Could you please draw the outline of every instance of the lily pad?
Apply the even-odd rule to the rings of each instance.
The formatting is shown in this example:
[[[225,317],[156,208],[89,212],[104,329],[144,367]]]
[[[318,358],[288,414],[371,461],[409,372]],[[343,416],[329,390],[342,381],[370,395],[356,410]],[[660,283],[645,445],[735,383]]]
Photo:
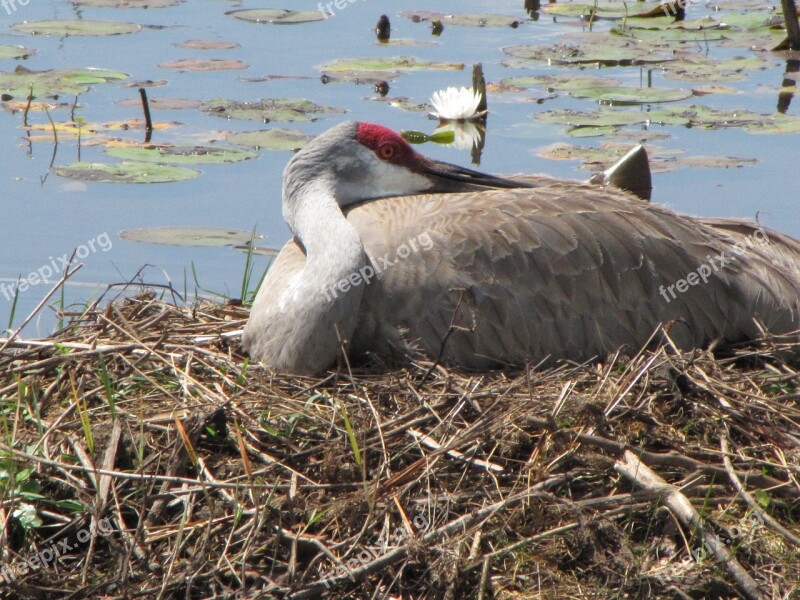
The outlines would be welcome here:
[[[539,149],[536,154],[542,158],[560,160],[582,160],[581,170],[598,171],[609,167],[630,149],[630,145],[617,142],[602,142],[598,147],[580,146],[563,143],[558,143]],[[659,149],[653,146],[648,146],[648,153],[652,171],[661,173],[673,171],[683,168],[739,168],[754,164],[758,161],[750,158],[718,156],[675,156],[683,151]]]
[[[692,89],[693,95],[700,96],[712,94],[719,94],[732,95],[740,93],[737,89],[730,86],[715,84],[711,84],[703,86],[699,86]]]
[[[349,71],[407,71],[430,70],[461,70],[465,67],[463,63],[448,63],[418,59],[411,56],[396,56],[394,57],[377,57],[338,59],[316,67],[320,71],[339,73]]]
[[[752,71],[765,69],[769,62],[758,56],[740,57],[724,60],[718,60],[707,57],[694,52],[676,55],[676,61],[665,65],[665,78],[689,81],[712,81],[716,82],[744,80]]]
[[[197,100],[184,98],[157,97],[153,98],[148,98],[148,103],[151,110],[176,110],[195,109],[201,107],[201,102]],[[125,98],[117,102],[120,106],[133,107],[141,107],[142,105],[140,97],[132,97],[130,98]]]
[[[27,139],[32,141],[49,140],[54,140],[55,135],[62,141],[66,138],[76,138],[80,136],[84,141],[84,145],[88,145],[86,139],[103,133],[108,134],[114,132],[137,130],[145,130],[145,123],[143,119],[126,119],[128,120],[100,123],[67,121],[50,123],[46,121],[28,125],[25,129],[28,133]],[[160,121],[153,123],[153,130],[165,130],[179,125],[178,123]],[[101,143],[110,143],[111,139],[106,138],[105,140],[94,140],[88,144]]]
[[[602,104],[615,105],[626,105],[647,104],[678,101],[686,99],[692,96],[692,91],[672,88],[640,88],[616,86],[603,86],[599,87],[578,89],[569,93],[573,96],[579,98],[590,98],[595,99]]]
[[[701,127],[707,129],[717,129],[739,127],[750,133],[761,134],[795,134],[800,132],[800,115],[772,114],[762,114],[753,112],[746,109],[722,110],[699,105],[693,105],[686,107],[665,107],[664,111],[680,118],[688,119],[692,126]]]
[[[353,83],[357,85],[377,85],[383,82],[389,82],[403,75],[400,71],[365,71],[355,70],[353,71],[345,71],[333,73],[329,72],[322,75],[321,80],[323,84],[334,83]]]
[[[103,8],[117,8],[121,9],[140,8],[148,9],[149,8],[163,8],[175,6],[183,2],[185,0],[71,0],[72,4],[80,6]]]
[[[517,17],[504,15],[483,13],[479,14],[471,13],[444,13],[432,11],[409,11],[407,12],[401,12],[399,16],[410,19],[414,22],[424,22],[441,21],[444,25],[487,27],[487,26],[500,27],[511,27],[515,28],[528,20]]]
[[[673,28],[667,29],[650,29],[626,27],[627,28],[612,28],[609,33],[620,38],[662,45],[684,43],[692,47],[698,43],[705,43],[724,39],[728,32],[722,28],[692,29]]]
[[[617,142],[602,142],[599,147],[581,146],[560,142],[536,150],[537,156],[547,159],[558,160],[583,160],[582,168],[587,170],[598,171],[608,168],[628,152],[632,146]],[[648,154],[652,154],[653,149],[648,147]]]
[[[234,49],[240,47],[240,44],[233,42],[229,42],[218,40],[201,40],[194,39],[190,40],[174,44],[174,45],[181,48],[199,50],[219,50]]]
[[[655,3],[635,3],[635,8],[625,3],[617,2],[604,2],[592,3],[570,2],[564,3],[560,2],[546,5],[540,8],[543,13],[554,16],[578,18],[585,20],[590,18],[601,19],[620,19],[647,11],[659,6]]]
[[[35,54],[35,50],[29,49],[21,46],[7,45],[0,45],[0,60],[5,59],[23,59]]]
[[[386,97],[376,97],[369,99],[375,102],[382,102],[387,104],[392,107],[411,112],[429,112],[433,107],[426,103],[420,103],[403,96],[397,97]]]
[[[312,121],[316,119],[313,115],[324,114],[343,113],[345,110],[318,105],[305,99],[271,99],[248,102],[220,99],[214,99],[203,103],[201,110],[206,113],[224,117],[251,120],[256,120],[264,122],[277,121],[289,122],[300,121]]]
[[[725,110],[717,109],[701,105],[690,105],[692,106],[668,107],[664,109],[676,115],[686,119],[694,126],[698,126],[713,129],[737,127],[759,122],[771,117],[771,115],[764,115],[744,109]]]
[[[751,122],[745,125],[744,129],[750,133],[759,134],[795,134],[800,133],[800,116],[795,115],[776,114],[772,115],[765,115],[764,120]]]
[[[620,81],[609,77],[587,76],[575,75],[577,76],[563,75],[540,75],[538,76],[527,76],[507,78],[500,81],[500,84],[515,87],[529,87],[540,86],[546,88],[547,90],[568,91],[580,90],[599,87],[614,87],[622,85]]]
[[[653,49],[624,41],[617,41],[609,36],[594,43],[542,45],[519,45],[503,48],[503,52],[509,56],[524,61],[546,62],[550,64],[583,65],[583,64],[626,65],[669,62],[674,59],[662,50]],[[518,64],[511,64],[507,66],[521,66]]]
[[[195,170],[177,166],[138,162],[124,162],[117,164],[78,162],[67,166],[53,167],[52,171],[62,177],[88,182],[117,183],[161,183],[183,181],[198,177],[201,173]]]
[[[108,21],[78,20],[47,20],[43,21],[27,21],[11,25],[10,28],[35,35],[78,36],[106,36],[135,33],[141,30],[141,26],[136,24],[122,22]]]
[[[628,110],[628,111],[609,109],[604,108],[594,112],[583,112],[565,109],[546,111],[536,115],[537,119],[551,123],[557,123],[574,127],[617,127],[646,124],[683,125],[690,123],[690,119],[686,116],[675,114],[662,110],[649,112]]]
[[[187,71],[200,72],[230,70],[246,69],[250,66],[240,60],[212,59],[188,58],[190,59],[180,59],[157,64],[161,68],[168,68],[177,69],[181,71]]]
[[[400,47],[410,47],[431,46],[435,46],[439,45],[439,42],[428,40],[422,40],[411,38],[393,38],[389,40],[376,40],[375,44],[383,46]]]
[[[577,138],[602,137],[613,133],[617,131],[616,126],[584,126],[571,129],[567,133],[570,137]]]
[[[662,32],[670,30],[697,31],[705,31],[727,27],[718,21],[708,16],[699,19],[675,21],[674,17],[668,16],[663,17],[642,19],[635,18],[625,21],[625,31],[638,30],[658,30]]]
[[[321,11],[303,11],[283,9],[245,9],[241,10],[228,11],[225,14],[235,18],[251,22],[261,23],[282,24],[298,24],[324,20],[327,18]]]
[[[129,76],[125,73],[101,69],[88,68],[84,69],[62,69],[47,71],[33,71],[19,65],[14,72],[0,73],[0,91],[14,97],[28,97],[32,86],[34,97],[58,94],[78,94],[88,91],[90,85],[122,80]]]
[[[123,239],[143,243],[184,246],[219,247],[238,246],[250,243],[253,237],[252,232],[231,229],[194,227],[156,227],[122,231],[119,236]]]
[[[299,130],[279,129],[274,129],[266,130],[228,133],[225,140],[232,144],[251,147],[258,149],[292,151],[297,150],[303,147],[310,141],[311,137]]]
[[[177,164],[216,164],[237,162],[257,158],[257,154],[250,151],[228,147],[180,145],[170,146],[142,145],[121,145],[109,147],[104,151],[109,155],[131,161]]]

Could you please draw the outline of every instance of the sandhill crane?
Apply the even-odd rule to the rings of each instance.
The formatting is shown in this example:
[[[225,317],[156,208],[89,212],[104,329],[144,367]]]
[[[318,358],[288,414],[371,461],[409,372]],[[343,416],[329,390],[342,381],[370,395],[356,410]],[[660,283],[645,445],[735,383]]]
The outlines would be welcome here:
[[[800,329],[800,242],[750,221],[683,216],[613,188],[539,177],[520,181],[495,177],[424,157],[393,131],[375,124],[344,122],[321,134],[290,160],[283,174],[283,215],[294,235],[274,261],[254,302],[241,342],[252,358],[277,371],[304,374],[318,373],[333,366],[342,347],[352,354],[390,355],[412,349],[473,370],[527,364],[549,365],[560,359],[584,361],[621,349],[638,350],[662,324],[671,323],[670,338],[683,348],[697,347],[719,339],[731,342],[756,338],[762,332],[785,333]]]

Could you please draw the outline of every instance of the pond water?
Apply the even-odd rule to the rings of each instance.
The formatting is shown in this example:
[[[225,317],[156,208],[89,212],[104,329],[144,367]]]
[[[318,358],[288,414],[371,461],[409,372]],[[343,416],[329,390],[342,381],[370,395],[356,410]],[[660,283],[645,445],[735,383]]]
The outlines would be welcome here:
[[[219,144],[228,132],[291,127],[313,136],[346,118],[379,122],[394,129],[432,132],[436,125],[424,111],[408,111],[381,100],[371,85],[321,82],[318,66],[339,58],[408,56],[465,65],[465,69],[409,71],[389,81],[389,98],[403,97],[415,104],[425,104],[436,89],[471,84],[471,64],[481,62],[489,83],[512,77],[551,75],[612,77],[628,86],[651,85],[692,91],[718,81],[726,93],[691,96],[677,102],[618,106],[608,110],[638,113],[703,105],[717,110],[775,114],[788,57],[748,47],[764,47],[765,41],[724,46],[705,30],[680,34],[696,41],[662,45],[665,54],[683,53],[683,60],[757,58],[728,73],[714,70],[693,80],[668,78],[663,66],[568,66],[541,59],[505,65],[512,59],[502,48],[517,45],[571,44],[586,48],[588,36],[600,36],[621,22],[600,20],[590,25],[575,17],[538,13],[533,21],[521,1],[458,0],[436,2],[434,7],[408,0],[341,0],[329,19],[294,25],[257,24],[228,16],[227,11],[264,7],[255,1],[193,0],[161,8],[135,8],[143,2],[118,0],[134,8],[104,8],[102,0],[85,0],[85,7],[64,0],[9,2],[0,5],[0,45],[20,45],[36,51],[27,58],[0,58],[0,72],[9,73],[19,66],[35,71],[92,67],[124,72],[128,77],[94,85],[76,96],[67,92],[50,99],[49,117],[64,130],[55,145],[46,112],[31,108],[26,121],[41,129],[26,133],[21,97],[5,98],[0,119],[0,284],[9,284],[50,264],[57,273],[61,256],[83,246],[83,268],[67,283],[65,303],[89,301],[109,285],[139,278],[149,284],[171,283],[182,294],[217,292],[238,298],[247,255],[231,248],[160,245],[121,239],[120,231],[159,227],[216,227],[259,232],[261,246],[281,247],[289,235],[280,210],[281,173],[290,151],[257,150],[256,158],[228,164],[185,165],[200,171],[200,176],[183,182],[141,184],[99,183],[61,177],[50,169],[78,162],[120,163],[106,152],[110,139],[142,142],[143,128],[104,130],[100,125],[142,118],[136,82],[162,81],[148,88],[155,123],[175,123],[155,131],[151,141],[161,144]],[[729,168],[684,167],[655,175],[653,200],[696,215],[758,216],[766,225],[800,237],[796,167],[800,145],[797,133],[753,133],[741,127],[634,124],[618,128],[625,138],[568,137],[570,127],[534,116],[561,108],[592,113],[600,108],[595,98],[581,98],[540,85],[490,91],[488,128],[480,168],[492,173],[538,172],[581,179],[590,175],[576,160],[550,160],[546,148],[559,142],[594,148],[613,140],[630,144],[645,137],[654,157],[736,157]],[[347,112],[313,115],[316,121],[267,123],[225,118],[193,107],[158,111],[154,105],[163,98],[183,98],[202,102],[217,98],[245,101],[300,97]],[[106,36],[33,35],[12,25],[39,20],[106,20],[142,25],[137,33]],[[425,10],[512,15],[520,26],[456,26],[445,20],[443,33],[433,37],[429,22],[415,22],[399,12]],[[212,71],[189,71],[158,65],[190,58],[240,60],[247,68]],[[40,302],[51,286],[37,283],[20,291],[14,318],[15,326]],[[738,18],[778,15],[765,1],[738,1],[720,5]],[[469,165],[470,151],[429,143],[419,149],[439,159]],[[378,44],[374,34],[375,23],[383,12],[391,18],[392,38],[419,42]],[[26,335],[46,335],[55,324],[54,309],[48,309],[27,328]],[[693,2],[687,6],[687,21],[721,14],[708,5]],[[177,45],[190,39],[232,43],[233,48],[194,49]],[[799,131],[800,98],[786,108],[788,131]],[[0,287],[0,330],[8,325],[13,306]],[[292,0],[285,8],[316,11],[317,2]],[[256,257],[256,275],[264,272],[268,258]],[[78,144],[73,116],[86,132]]]

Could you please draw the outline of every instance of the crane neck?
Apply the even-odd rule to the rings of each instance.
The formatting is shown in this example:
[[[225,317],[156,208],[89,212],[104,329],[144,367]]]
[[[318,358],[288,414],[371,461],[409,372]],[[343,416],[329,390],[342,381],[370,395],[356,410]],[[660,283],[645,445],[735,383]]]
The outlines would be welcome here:
[[[321,370],[334,363],[342,341],[349,342],[355,330],[365,286],[363,282],[354,285],[355,277],[367,264],[367,257],[358,232],[346,218],[330,190],[321,185],[309,185],[293,190],[292,198],[284,200],[284,216],[292,231],[302,244],[306,253],[306,263],[302,272],[293,284],[292,301],[296,312],[303,315],[303,343],[315,346],[314,356]]]

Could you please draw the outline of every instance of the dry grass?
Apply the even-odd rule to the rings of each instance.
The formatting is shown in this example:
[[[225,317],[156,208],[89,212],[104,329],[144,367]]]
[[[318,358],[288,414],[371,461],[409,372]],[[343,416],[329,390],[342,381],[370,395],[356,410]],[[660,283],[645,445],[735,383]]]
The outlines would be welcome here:
[[[14,339],[0,351],[0,562],[10,580],[0,584],[0,595],[19,598],[623,598],[799,598],[800,594],[800,400],[798,372],[775,358],[773,346],[723,359],[704,352],[682,353],[668,347],[601,365],[569,365],[543,372],[470,374],[425,364],[379,373],[357,373],[345,367],[323,379],[276,376],[247,364],[230,332],[242,328],[247,312],[235,306],[178,307],[145,294],[79,315],[68,328],[43,344]],[[19,567],[38,555],[31,571]]]

